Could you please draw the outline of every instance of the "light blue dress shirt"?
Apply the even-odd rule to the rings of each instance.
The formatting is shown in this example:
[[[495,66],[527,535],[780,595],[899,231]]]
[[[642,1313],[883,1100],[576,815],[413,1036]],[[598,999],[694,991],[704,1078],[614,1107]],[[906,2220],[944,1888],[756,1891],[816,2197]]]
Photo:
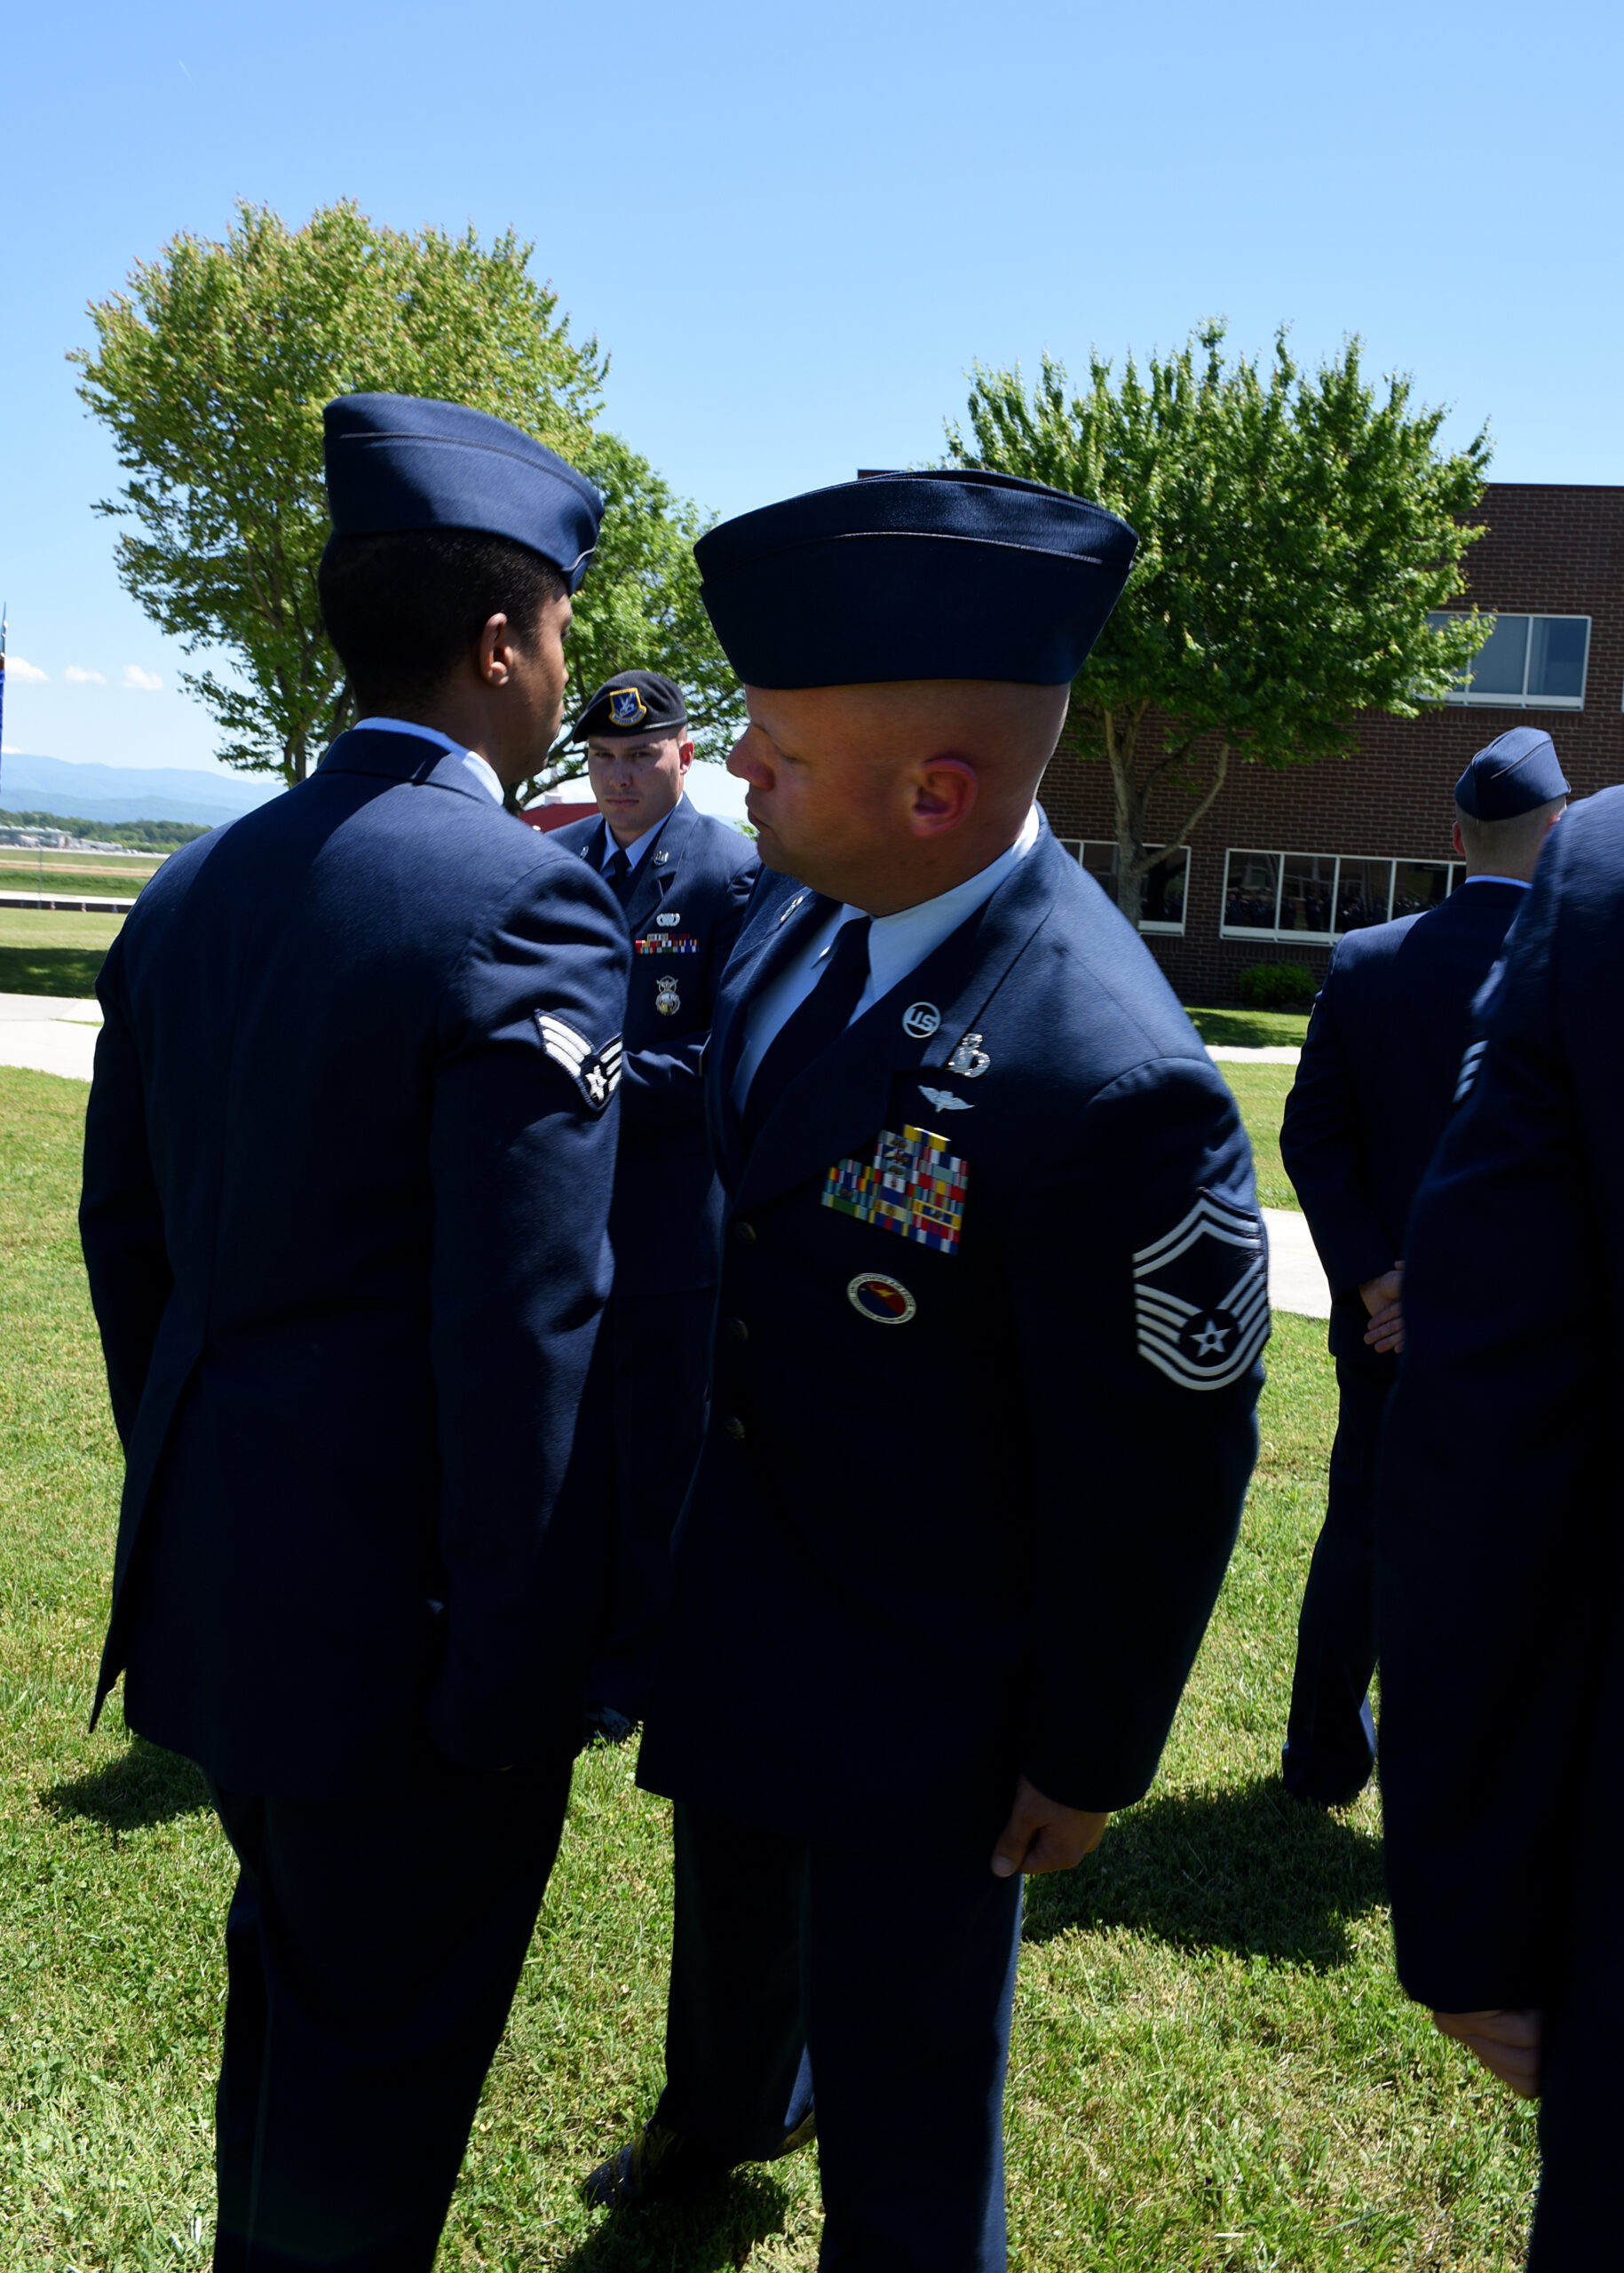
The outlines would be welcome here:
[[[376,730],[419,736],[439,745],[448,754],[458,756],[499,805],[504,802],[503,785],[483,756],[468,750],[439,730],[409,722],[384,717],[368,717],[358,721],[352,731]]]
[[[1033,806],[1015,843],[982,871],[937,897],[909,908],[871,919],[869,936],[869,978],[852,1015],[853,1021],[922,963],[988,899],[1038,840],[1041,824],[1037,808]],[[772,1041],[820,980],[841,928],[867,912],[847,905],[836,910],[751,1004],[746,1016],[746,1036],[731,1091],[735,1107],[742,1112],[753,1077]]]

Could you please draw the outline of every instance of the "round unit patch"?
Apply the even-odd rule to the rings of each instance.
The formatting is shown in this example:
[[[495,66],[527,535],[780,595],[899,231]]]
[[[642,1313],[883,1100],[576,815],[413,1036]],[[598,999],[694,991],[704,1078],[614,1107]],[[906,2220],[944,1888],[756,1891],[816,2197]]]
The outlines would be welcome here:
[[[885,1273],[867,1273],[854,1278],[848,1285],[846,1296],[855,1309],[873,1321],[888,1325],[900,1325],[913,1319],[917,1307],[914,1297],[898,1280]]]

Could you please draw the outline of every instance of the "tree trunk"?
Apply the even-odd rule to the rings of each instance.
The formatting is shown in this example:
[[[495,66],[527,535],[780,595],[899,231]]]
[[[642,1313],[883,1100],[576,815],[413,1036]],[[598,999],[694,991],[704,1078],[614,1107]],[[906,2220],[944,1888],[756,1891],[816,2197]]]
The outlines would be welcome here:
[[[1113,781],[1116,844],[1116,901],[1119,910],[1137,931],[1143,921],[1145,880],[1152,867],[1170,852],[1187,848],[1189,839],[1216,798],[1227,777],[1231,745],[1221,743],[1209,782],[1185,813],[1178,828],[1161,839],[1154,853],[1147,849],[1148,815],[1152,796],[1161,775],[1188,755],[1193,737],[1167,748],[1141,770],[1137,764],[1139,733],[1148,705],[1139,704],[1120,715],[1104,715],[1105,739]]]

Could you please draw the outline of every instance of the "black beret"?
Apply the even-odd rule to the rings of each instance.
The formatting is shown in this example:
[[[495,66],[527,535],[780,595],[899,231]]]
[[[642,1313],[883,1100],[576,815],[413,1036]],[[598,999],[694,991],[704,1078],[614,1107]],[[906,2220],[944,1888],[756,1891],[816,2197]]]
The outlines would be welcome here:
[[[453,527],[504,537],[527,546],[558,566],[574,592],[586,575],[606,505],[597,488],[565,460],[507,422],[460,404],[384,393],[358,393],[339,398],[324,407],[326,483],[335,534],[343,536]]]
[[[984,679],[1050,685],[1070,682],[1086,658],[1126,583],[1138,539],[1126,524],[1097,505],[1039,484],[970,468],[926,473],[883,473],[806,494],[719,524],[695,544],[704,600],[726,657],[741,681],[767,689],[937,678]]]
[[[592,735],[628,736],[673,731],[688,724],[685,701],[681,689],[669,678],[657,672],[636,669],[615,674],[592,694],[575,721],[568,741],[581,742]]]
[[[1571,793],[1549,733],[1530,726],[1510,729],[1474,756],[1454,787],[1456,804],[1467,816],[1486,822],[1513,818]]]

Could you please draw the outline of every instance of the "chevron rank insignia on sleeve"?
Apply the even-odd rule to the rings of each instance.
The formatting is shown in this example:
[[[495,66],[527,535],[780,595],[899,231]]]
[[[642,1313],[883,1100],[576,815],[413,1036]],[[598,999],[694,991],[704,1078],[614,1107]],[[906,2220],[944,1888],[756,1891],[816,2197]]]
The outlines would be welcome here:
[[[1138,1355],[1181,1387],[1205,1391],[1227,1387],[1248,1372],[1260,1355],[1270,1332],[1266,1245],[1258,1216],[1203,1190],[1189,1212],[1160,1239],[1134,1254],[1135,1306]]]
[[[594,1051],[590,1042],[557,1015],[538,1010],[535,1016],[545,1052],[572,1078],[590,1108],[601,1113],[614,1093],[622,1075],[622,1038],[617,1034]]]

